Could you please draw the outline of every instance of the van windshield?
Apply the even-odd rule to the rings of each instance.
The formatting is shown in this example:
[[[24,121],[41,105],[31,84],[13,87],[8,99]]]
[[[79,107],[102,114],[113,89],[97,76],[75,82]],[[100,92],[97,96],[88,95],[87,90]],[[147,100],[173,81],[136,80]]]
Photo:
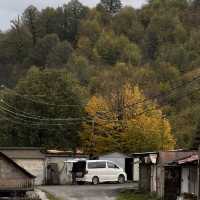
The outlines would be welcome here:
[[[106,168],[106,162],[88,162],[88,169],[92,169],[101,168]]]

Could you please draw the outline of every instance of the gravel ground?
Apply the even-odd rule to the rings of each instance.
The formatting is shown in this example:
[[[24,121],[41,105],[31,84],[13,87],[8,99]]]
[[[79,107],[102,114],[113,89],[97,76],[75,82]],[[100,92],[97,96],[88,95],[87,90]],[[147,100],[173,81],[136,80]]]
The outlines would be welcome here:
[[[132,183],[127,183],[129,184],[122,184],[124,185],[116,184],[101,184],[96,186],[90,185],[86,185],[80,186],[76,185],[64,186],[45,186],[39,188],[41,189],[48,192],[62,200],[116,200],[116,196],[117,196],[119,192],[125,189],[132,189],[137,188],[137,185]]]

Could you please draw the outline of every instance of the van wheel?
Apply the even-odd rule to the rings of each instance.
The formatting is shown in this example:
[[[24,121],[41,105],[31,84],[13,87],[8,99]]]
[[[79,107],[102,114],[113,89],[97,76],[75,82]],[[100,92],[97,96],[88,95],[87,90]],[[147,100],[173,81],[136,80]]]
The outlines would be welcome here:
[[[123,184],[125,183],[125,179],[124,175],[119,175],[118,179],[118,183]]]
[[[92,181],[93,185],[98,185],[99,183],[99,178],[95,176],[96,177],[93,177]]]

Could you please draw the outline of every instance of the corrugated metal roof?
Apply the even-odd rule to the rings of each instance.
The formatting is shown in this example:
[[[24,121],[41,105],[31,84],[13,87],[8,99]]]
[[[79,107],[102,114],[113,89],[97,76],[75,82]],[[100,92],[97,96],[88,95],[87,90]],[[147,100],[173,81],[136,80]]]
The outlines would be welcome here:
[[[193,155],[187,158],[183,159],[182,159],[176,162],[179,164],[179,165],[193,162],[199,160],[199,156],[197,155]]]
[[[160,164],[164,166],[168,166],[175,162],[175,161],[184,159],[192,156],[197,154],[197,151],[191,150],[187,150],[179,149],[177,150],[164,151],[154,152],[150,152],[136,153],[130,154],[134,157],[139,157],[145,159],[145,158],[149,160],[148,161],[147,163],[151,163],[155,164],[156,163]],[[154,158],[154,155],[155,155],[159,156]],[[152,159],[152,155],[153,157],[153,162]],[[154,161],[157,160],[157,162]]]
[[[196,151],[187,151],[183,150],[185,151],[175,151],[159,152],[159,163],[163,165],[166,165],[172,163],[174,161],[182,159],[193,155],[196,154]]]

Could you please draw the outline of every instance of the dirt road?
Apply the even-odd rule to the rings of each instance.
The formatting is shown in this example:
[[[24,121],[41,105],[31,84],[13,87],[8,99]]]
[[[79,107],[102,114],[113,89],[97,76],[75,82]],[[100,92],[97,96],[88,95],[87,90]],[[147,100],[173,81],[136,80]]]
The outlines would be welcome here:
[[[62,200],[115,200],[118,193],[123,190],[126,189],[133,189],[137,187],[135,184],[131,183],[132,184],[122,184],[124,185],[116,184],[104,184],[95,186],[91,185],[87,185],[79,186],[75,185],[69,186],[46,186],[40,188],[52,194]]]

